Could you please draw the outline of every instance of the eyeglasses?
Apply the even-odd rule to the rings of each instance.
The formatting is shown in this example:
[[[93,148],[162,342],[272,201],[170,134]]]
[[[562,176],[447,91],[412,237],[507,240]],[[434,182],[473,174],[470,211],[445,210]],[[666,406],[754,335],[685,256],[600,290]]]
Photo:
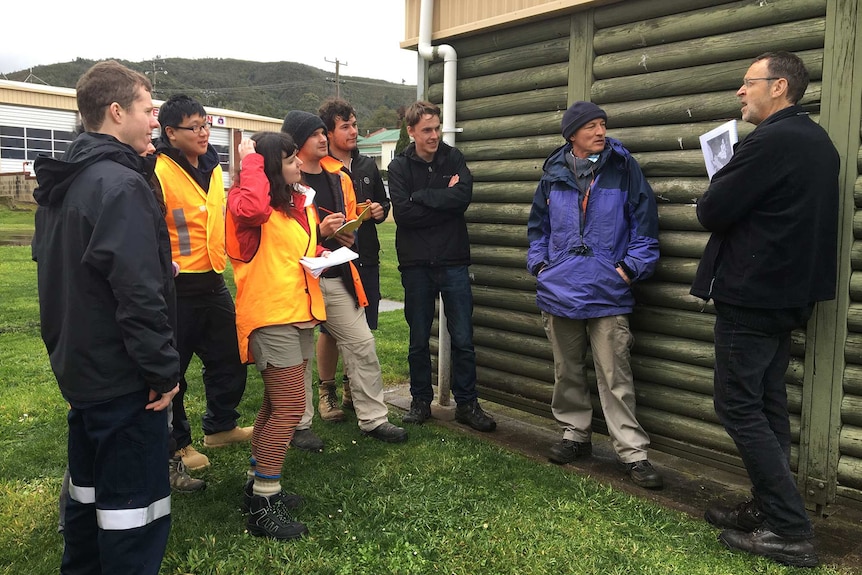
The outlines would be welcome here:
[[[780,79],[779,77],[762,77],[760,78],[748,78],[743,80],[743,84],[746,88],[750,88],[753,82],[762,80],[769,81]]]
[[[205,129],[208,133],[211,129],[213,123],[207,122],[203,123],[205,124],[186,127],[184,126],[173,126],[174,129],[178,129],[191,131],[195,134],[199,134],[202,129]]]

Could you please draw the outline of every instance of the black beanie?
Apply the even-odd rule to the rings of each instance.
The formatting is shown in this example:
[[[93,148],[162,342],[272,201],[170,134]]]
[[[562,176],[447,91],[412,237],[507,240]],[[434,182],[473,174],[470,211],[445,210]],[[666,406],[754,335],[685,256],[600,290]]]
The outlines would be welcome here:
[[[563,115],[561,126],[562,135],[566,141],[569,141],[571,136],[581,127],[592,120],[599,118],[607,120],[607,114],[598,106],[590,102],[582,101],[577,101],[570,106]]]
[[[302,148],[307,140],[318,128],[322,128],[326,133],[326,127],[322,120],[318,116],[308,112],[297,110],[291,110],[286,116],[282,126],[281,131],[288,134],[292,137],[298,148]]]

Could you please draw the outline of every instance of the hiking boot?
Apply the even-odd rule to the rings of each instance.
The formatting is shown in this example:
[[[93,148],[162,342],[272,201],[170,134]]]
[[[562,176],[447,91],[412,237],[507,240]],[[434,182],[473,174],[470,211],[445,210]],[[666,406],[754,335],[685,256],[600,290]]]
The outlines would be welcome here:
[[[210,463],[208,457],[197,451],[193,446],[189,445],[176,451],[174,455],[180,457],[186,469],[192,471],[197,471],[209,467]]]
[[[343,387],[342,394],[342,401],[341,405],[343,409],[348,409],[352,410],[354,409],[349,377],[345,374],[342,378],[342,383]]]
[[[647,459],[631,463],[624,463],[618,460],[618,464],[623,472],[627,474],[635,484],[643,488],[656,489],[661,489],[663,486],[663,478]]]
[[[711,525],[723,529],[731,529],[746,532],[752,532],[763,524],[765,517],[759,506],[755,500],[751,499],[743,502],[739,504],[734,508],[717,505],[708,508],[704,515],[705,520]]]
[[[364,431],[363,433],[368,436],[383,442],[390,443],[399,443],[407,441],[408,437],[407,433],[404,429],[393,424],[387,421],[370,431]]]
[[[319,397],[318,408],[320,416],[324,421],[333,422],[339,422],[345,420],[345,414],[338,404],[338,399],[335,385],[333,380],[328,380],[319,382]]]
[[[815,567],[820,563],[811,540],[805,539],[790,539],[779,536],[765,527],[761,527],[749,533],[731,529],[723,530],[717,539],[728,549],[745,551],[754,555],[766,557],[783,564],[796,567]]]
[[[457,405],[455,412],[455,420],[481,432],[490,432],[495,430],[496,426],[496,422],[483,411],[477,400]]]
[[[294,433],[290,445],[295,448],[306,451],[313,452],[319,452],[323,450],[324,446],[323,440],[321,439],[309,429],[297,429]]]
[[[230,430],[209,434],[204,436],[204,446],[210,448],[217,448],[237,443],[248,442],[252,439],[253,431],[253,426],[243,427],[237,426]]]
[[[269,498],[272,503],[279,501],[289,510],[294,510],[300,508],[304,503],[303,498],[299,495],[282,491]],[[245,484],[243,488],[243,500],[241,509],[244,514],[249,512],[251,502],[254,496],[253,489],[254,479],[249,479]]]
[[[181,456],[177,455],[169,459],[169,478],[172,491],[180,493],[191,493],[205,489],[206,485],[204,480],[192,478],[187,472]]]
[[[277,494],[269,498],[263,496],[253,495],[249,503],[249,513],[246,526],[249,533],[259,537],[263,536],[280,540],[298,539],[309,532],[304,524],[293,520],[286,506],[281,503]]]
[[[589,457],[592,453],[592,446],[590,442],[578,442],[571,440],[563,439],[562,441],[552,446],[549,452],[548,459],[553,463],[561,465],[571,463],[577,459],[583,457]]]
[[[404,415],[402,420],[404,423],[417,424],[422,424],[431,417],[431,413],[430,402],[426,402],[419,400],[413,399],[408,413]]]

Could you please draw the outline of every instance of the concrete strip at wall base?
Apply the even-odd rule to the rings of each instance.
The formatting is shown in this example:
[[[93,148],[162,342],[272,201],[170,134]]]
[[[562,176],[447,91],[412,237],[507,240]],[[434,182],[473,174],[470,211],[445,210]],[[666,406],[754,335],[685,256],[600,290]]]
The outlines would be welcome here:
[[[9,173],[5,174],[0,174],[0,197],[4,202],[19,203],[35,203],[33,196],[33,192],[37,186],[37,182],[35,178],[25,173]]]

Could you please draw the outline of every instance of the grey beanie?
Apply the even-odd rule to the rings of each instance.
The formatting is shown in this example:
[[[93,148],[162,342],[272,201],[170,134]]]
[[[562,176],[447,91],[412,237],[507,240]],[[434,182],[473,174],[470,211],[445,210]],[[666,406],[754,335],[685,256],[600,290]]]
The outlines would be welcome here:
[[[571,136],[581,127],[587,123],[597,118],[601,118],[607,121],[607,113],[596,105],[590,102],[582,101],[577,101],[570,106],[563,115],[561,126],[562,135],[566,141],[569,141]]]
[[[307,140],[318,128],[322,128],[326,133],[326,127],[322,120],[318,116],[308,112],[297,110],[291,110],[286,116],[283,123],[281,131],[288,134],[292,137],[298,148],[302,148]]]

